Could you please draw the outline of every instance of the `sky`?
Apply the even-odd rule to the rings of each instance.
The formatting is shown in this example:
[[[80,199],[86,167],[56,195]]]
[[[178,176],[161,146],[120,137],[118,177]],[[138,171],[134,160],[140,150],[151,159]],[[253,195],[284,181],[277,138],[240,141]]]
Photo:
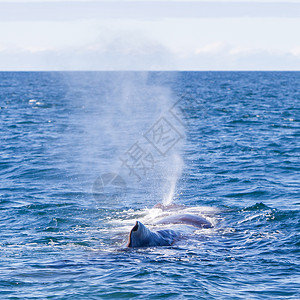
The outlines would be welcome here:
[[[233,70],[300,70],[300,0],[263,0],[200,1],[176,0],[130,0],[85,1],[81,0],[30,0],[0,0],[0,71],[64,70]]]

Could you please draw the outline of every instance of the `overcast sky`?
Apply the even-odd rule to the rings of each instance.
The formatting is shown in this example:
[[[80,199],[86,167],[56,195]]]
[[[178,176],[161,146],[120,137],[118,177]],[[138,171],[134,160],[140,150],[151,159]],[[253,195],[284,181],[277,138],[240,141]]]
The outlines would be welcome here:
[[[165,0],[139,1],[118,0],[98,1],[68,0],[62,1],[22,0],[16,1],[0,0],[0,70],[300,70],[300,1],[259,0],[251,1],[187,1]]]

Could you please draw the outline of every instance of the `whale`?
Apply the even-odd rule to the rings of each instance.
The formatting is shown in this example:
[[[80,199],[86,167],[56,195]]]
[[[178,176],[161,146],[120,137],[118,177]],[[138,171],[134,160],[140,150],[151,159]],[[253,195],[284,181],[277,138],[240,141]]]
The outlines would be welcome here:
[[[179,237],[179,233],[173,230],[167,229],[163,230],[159,230],[155,232],[150,230],[143,224],[139,221],[136,221],[136,223],[130,232],[127,247],[141,247],[164,246],[171,246]]]
[[[181,231],[177,231],[170,229],[164,229],[156,231],[152,231],[139,221],[136,221],[135,225],[131,230],[129,234],[128,241],[126,246],[131,248],[132,247],[142,247],[165,246],[171,246],[182,237]],[[209,228],[213,227],[211,223],[205,219],[201,217],[196,215],[184,214],[179,214],[166,217],[155,223],[155,225],[176,224],[190,225],[199,228]]]

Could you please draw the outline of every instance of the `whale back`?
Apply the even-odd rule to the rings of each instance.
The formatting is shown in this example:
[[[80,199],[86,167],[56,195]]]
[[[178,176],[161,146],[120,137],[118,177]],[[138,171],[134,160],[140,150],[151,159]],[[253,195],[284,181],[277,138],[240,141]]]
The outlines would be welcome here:
[[[200,228],[210,228],[213,226],[212,225],[209,221],[204,218],[197,215],[185,214],[180,214],[178,215],[172,215],[164,218],[156,223],[157,224],[182,224],[191,225]]]
[[[173,244],[175,242],[179,235],[178,233],[172,230],[160,230],[155,232],[151,231],[144,225],[140,222],[138,221],[137,220],[135,225],[130,232],[127,247],[140,247],[163,246],[169,246]]]

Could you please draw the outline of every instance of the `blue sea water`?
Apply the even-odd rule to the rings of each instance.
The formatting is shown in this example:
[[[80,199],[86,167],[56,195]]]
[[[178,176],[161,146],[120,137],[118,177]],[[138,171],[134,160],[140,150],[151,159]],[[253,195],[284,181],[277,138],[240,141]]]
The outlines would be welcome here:
[[[0,295],[2,299],[209,299],[300,299],[299,207],[300,163],[300,72],[1,72],[0,78]],[[152,228],[157,228],[151,222],[166,212],[152,206],[158,203],[186,205],[187,211],[200,213],[215,225],[212,229],[188,230],[182,240],[169,247],[160,247],[129,249],[124,247],[129,231],[139,219]]]

